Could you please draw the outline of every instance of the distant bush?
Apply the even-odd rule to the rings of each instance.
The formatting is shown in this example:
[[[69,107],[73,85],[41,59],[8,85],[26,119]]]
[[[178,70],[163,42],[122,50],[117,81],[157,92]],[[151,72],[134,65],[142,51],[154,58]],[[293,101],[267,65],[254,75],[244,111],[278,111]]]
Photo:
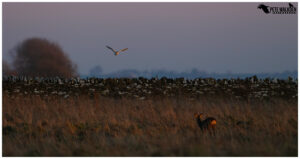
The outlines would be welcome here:
[[[100,77],[102,74],[102,70],[101,66],[98,65],[90,69],[90,76],[96,77]]]
[[[3,61],[2,62],[2,67],[3,71],[2,69],[3,73],[2,71],[3,75],[7,75],[5,76],[11,75],[15,75],[15,72],[5,60]]]
[[[24,41],[14,49],[12,53],[14,58],[13,63],[14,68],[18,75],[33,76],[53,77],[55,76],[66,77],[70,77],[77,76],[76,65],[72,63],[72,62],[59,45],[55,43],[51,42],[46,39],[36,38],[31,38]]]

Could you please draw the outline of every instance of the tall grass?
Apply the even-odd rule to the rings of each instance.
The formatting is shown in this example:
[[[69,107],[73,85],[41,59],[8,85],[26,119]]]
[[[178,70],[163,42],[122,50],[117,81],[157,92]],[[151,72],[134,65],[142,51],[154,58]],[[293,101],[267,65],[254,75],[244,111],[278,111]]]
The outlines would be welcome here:
[[[297,156],[297,102],[289,102],[281,100],[247,102],[243,101],[219,99],[208,99],[194,100],[174,98],[150,99],[144,100],[122,99],[105,98],[100,96],[96,96],[92,98],[87,96],[71,97],[67,99],[50,96],[43,98],[36,96],[16,96],[10,97],[3,92],[3,156],[10,156]],[[194,112],[204,112],[217,119],[217,136],[212,136],[207,133],[202,133],[193,117]]]

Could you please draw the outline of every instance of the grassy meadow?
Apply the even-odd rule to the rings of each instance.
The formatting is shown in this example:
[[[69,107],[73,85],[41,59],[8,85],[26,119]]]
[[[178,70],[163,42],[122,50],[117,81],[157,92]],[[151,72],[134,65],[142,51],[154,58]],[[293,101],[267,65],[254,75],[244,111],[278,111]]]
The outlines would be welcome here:
[[[55,96],[40,97],[33,95],[22,95],[8,96],[4,91],[3,96],[3,156],[297,156],[297,102],[281,100],[257,101],[243,101],[217,98],[193,100],[186,98],[156,98],[143,100],[133,99],[117,99],[98,96],[91,97],[82,95],[78,97],[63,98]],[[202,112],[217,119],[217,136],[212,136],[208,133],[202,133],[193,116],[194,112]]]

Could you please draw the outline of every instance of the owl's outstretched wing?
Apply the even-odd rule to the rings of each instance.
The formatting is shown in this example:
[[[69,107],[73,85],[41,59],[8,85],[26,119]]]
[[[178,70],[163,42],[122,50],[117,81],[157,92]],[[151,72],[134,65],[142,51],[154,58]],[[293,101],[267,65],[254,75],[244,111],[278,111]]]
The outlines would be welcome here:
[[[114,52],[118,52],[114,50],[114,49],[107,45],[106,47],[112,51]]]
[[[127,48],[125,48],[121,50],[118,52],[123,52],[129,49]]]

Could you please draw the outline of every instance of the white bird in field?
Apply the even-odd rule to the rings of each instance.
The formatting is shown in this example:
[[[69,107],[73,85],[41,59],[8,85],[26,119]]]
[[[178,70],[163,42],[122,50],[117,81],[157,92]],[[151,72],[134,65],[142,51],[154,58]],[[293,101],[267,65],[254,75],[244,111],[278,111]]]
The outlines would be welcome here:
[[[125,51],[129,49],[127,48],[125,48],[118,51],[115,50],[109,46],[106,46],[107,48],[114,52],[115,57],[116,56],[120,53]]]

